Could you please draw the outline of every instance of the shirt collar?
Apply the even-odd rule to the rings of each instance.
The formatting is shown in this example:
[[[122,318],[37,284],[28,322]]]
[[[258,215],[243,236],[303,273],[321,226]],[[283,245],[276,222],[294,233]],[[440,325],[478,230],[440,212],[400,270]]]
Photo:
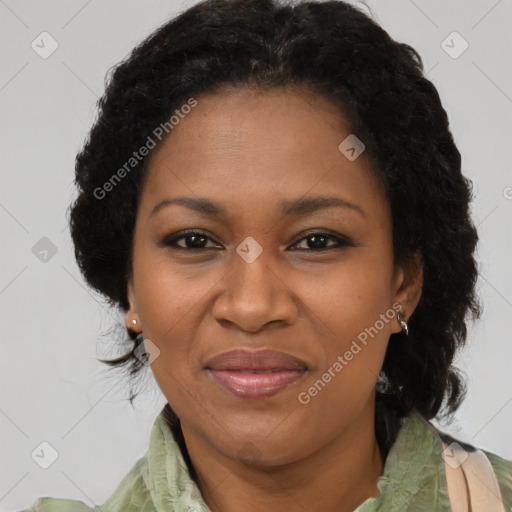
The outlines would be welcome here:
[[[413,411],[410,415],[404,418],[396,439],[386,459],[383,475],[379,477],[377,484],[379,496],[367,499],[353,512],[373,512],[379,510],[384,510],[392,512],[403,512],[411,510],[422,511],[450,512],[444,469],[444,462],[442,456],[442,447],[438,432],[435,427],[418,413]]]
[[[397,512],[412,510],[435,510],[439,512],[449,512],[447,489],[443,469],[442,448],[437,430],[433,425],[416,412],[412,412],[408,417],[404,418],[396,439],[386,459],[383,475],[379,477],[377,485],[380,495],[365,500],[354,512],[371,512],[382,510]],[[145,476],[146,483],[157,512],[166,512],[170,510],[178,512],[210,512],[197,485],[191,478],[178,445],[166,421],[162,410],[152,428],[147,456],[148,470]]]

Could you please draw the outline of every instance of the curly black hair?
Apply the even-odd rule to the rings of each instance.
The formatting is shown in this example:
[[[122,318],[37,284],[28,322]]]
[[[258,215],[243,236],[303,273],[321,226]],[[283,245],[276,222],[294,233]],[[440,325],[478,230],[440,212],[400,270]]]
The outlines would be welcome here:
[[[78,265],[87,283],[106,297],[111,305],[128,311],[127,280],[131,275],[134,226],[148,158],[141,158],[105,198],[98,192],[145,142],[158,126],[165,124],[176,109],[204,93],[215,94],[230,88],[305,88],[331,101],[350,122],[351,129],[364,143],[375,175],[383,183],[392,212],[392,234],[395,263],[407,263],[420,254],[424,288],[419,303],[409,322],[410,336],[400,333],[391,335],[377,389],[376,420],[382,441],[389,447],[397,431],[391,426],[414,410],[429,420],[445,411],[444,418],[451,417],[461,404],[467,390],[463,377],[452,364],[457,350],[465,344],[469,312],[474,320],[482,314],[475,288],[478,275],[474,253],[479,238],[468,209],[472,198],[472,182],[461,174],[461,157],[450,132],[448,119],[435,86],[425,77],[421,56],[410,46],[393,40],[368,14],[342,1],[208,0],[199,3],[162,25],[107,74],[105,93],[98,102],[98,116],[76,161],[77,198],[70,207],[70,227]],[[128,328],[128,353],[111,361],[100,360],[114,367],[126,366],[133,377],[144,365],[135,353],[143,339]]]

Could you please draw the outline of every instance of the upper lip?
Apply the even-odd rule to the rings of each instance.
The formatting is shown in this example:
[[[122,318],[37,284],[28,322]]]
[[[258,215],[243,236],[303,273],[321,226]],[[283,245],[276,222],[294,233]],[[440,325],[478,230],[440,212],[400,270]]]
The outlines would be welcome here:
[[[225,352],[214,357],[207,362],[206,369],[223,370],[303,370],[307,369],[306,363],[300,359],[289,354],[283,352],[267,349],[256,351],[251,351],[243,349],[237,349]]]

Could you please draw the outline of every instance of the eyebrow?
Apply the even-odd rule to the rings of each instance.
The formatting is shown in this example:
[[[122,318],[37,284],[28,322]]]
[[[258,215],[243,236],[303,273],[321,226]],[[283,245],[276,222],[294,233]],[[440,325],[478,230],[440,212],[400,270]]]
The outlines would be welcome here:
[[[281,213],[285,216],[296,216],[314,212],[323,209],[335,207],[340,207],[353,210],[366,218],[365,213],[360,206],[337,196],[315,196],[283,201],[281,205]],[[198,212],[206,214],[227,217],[227,211],[223,206],[207,198],[195,197],[178,197],[171,199],[164,199],[155,205],[150,214],[152,216],[165,207],[175,204],[180,205]]]

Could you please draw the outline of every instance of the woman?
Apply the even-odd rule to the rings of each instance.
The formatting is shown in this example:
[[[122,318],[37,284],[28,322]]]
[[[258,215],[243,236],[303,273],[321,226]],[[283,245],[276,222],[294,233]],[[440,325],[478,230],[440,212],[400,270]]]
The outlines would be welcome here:
[[[421,58],[411,47],[397,42],[363,13],[344,2],[299,2],[292,6],[272,0],[215,0],[199,3],[157,30],[114,70],[100,105],[100,114],[76,162],[77,199],[71,207],[70,222],[76,257],[85,279],[125,313],[130,351],[109,365],[125,365],[133,376],[148,364],[168,402],[153,426],[149,448],[100,509],[104,512],[277,510],[396,511],[448,511],[454,502],[448,491],[448,454],[459,457],[456,467],[476,449],[440,435],[428,420],[454,414],[464,397],[464,383],[451,363],[466,339],[468,317],[477,319],[481,310],[475,291],[477,268],[474,253],[478,238],[468,210],[472,194],[436,88],[423,76]],[[484,451],[498,486],[493,493],[508,511],[512,505],[512,462]],[[92,511],[81,502],[44,498],[33,511]]]

